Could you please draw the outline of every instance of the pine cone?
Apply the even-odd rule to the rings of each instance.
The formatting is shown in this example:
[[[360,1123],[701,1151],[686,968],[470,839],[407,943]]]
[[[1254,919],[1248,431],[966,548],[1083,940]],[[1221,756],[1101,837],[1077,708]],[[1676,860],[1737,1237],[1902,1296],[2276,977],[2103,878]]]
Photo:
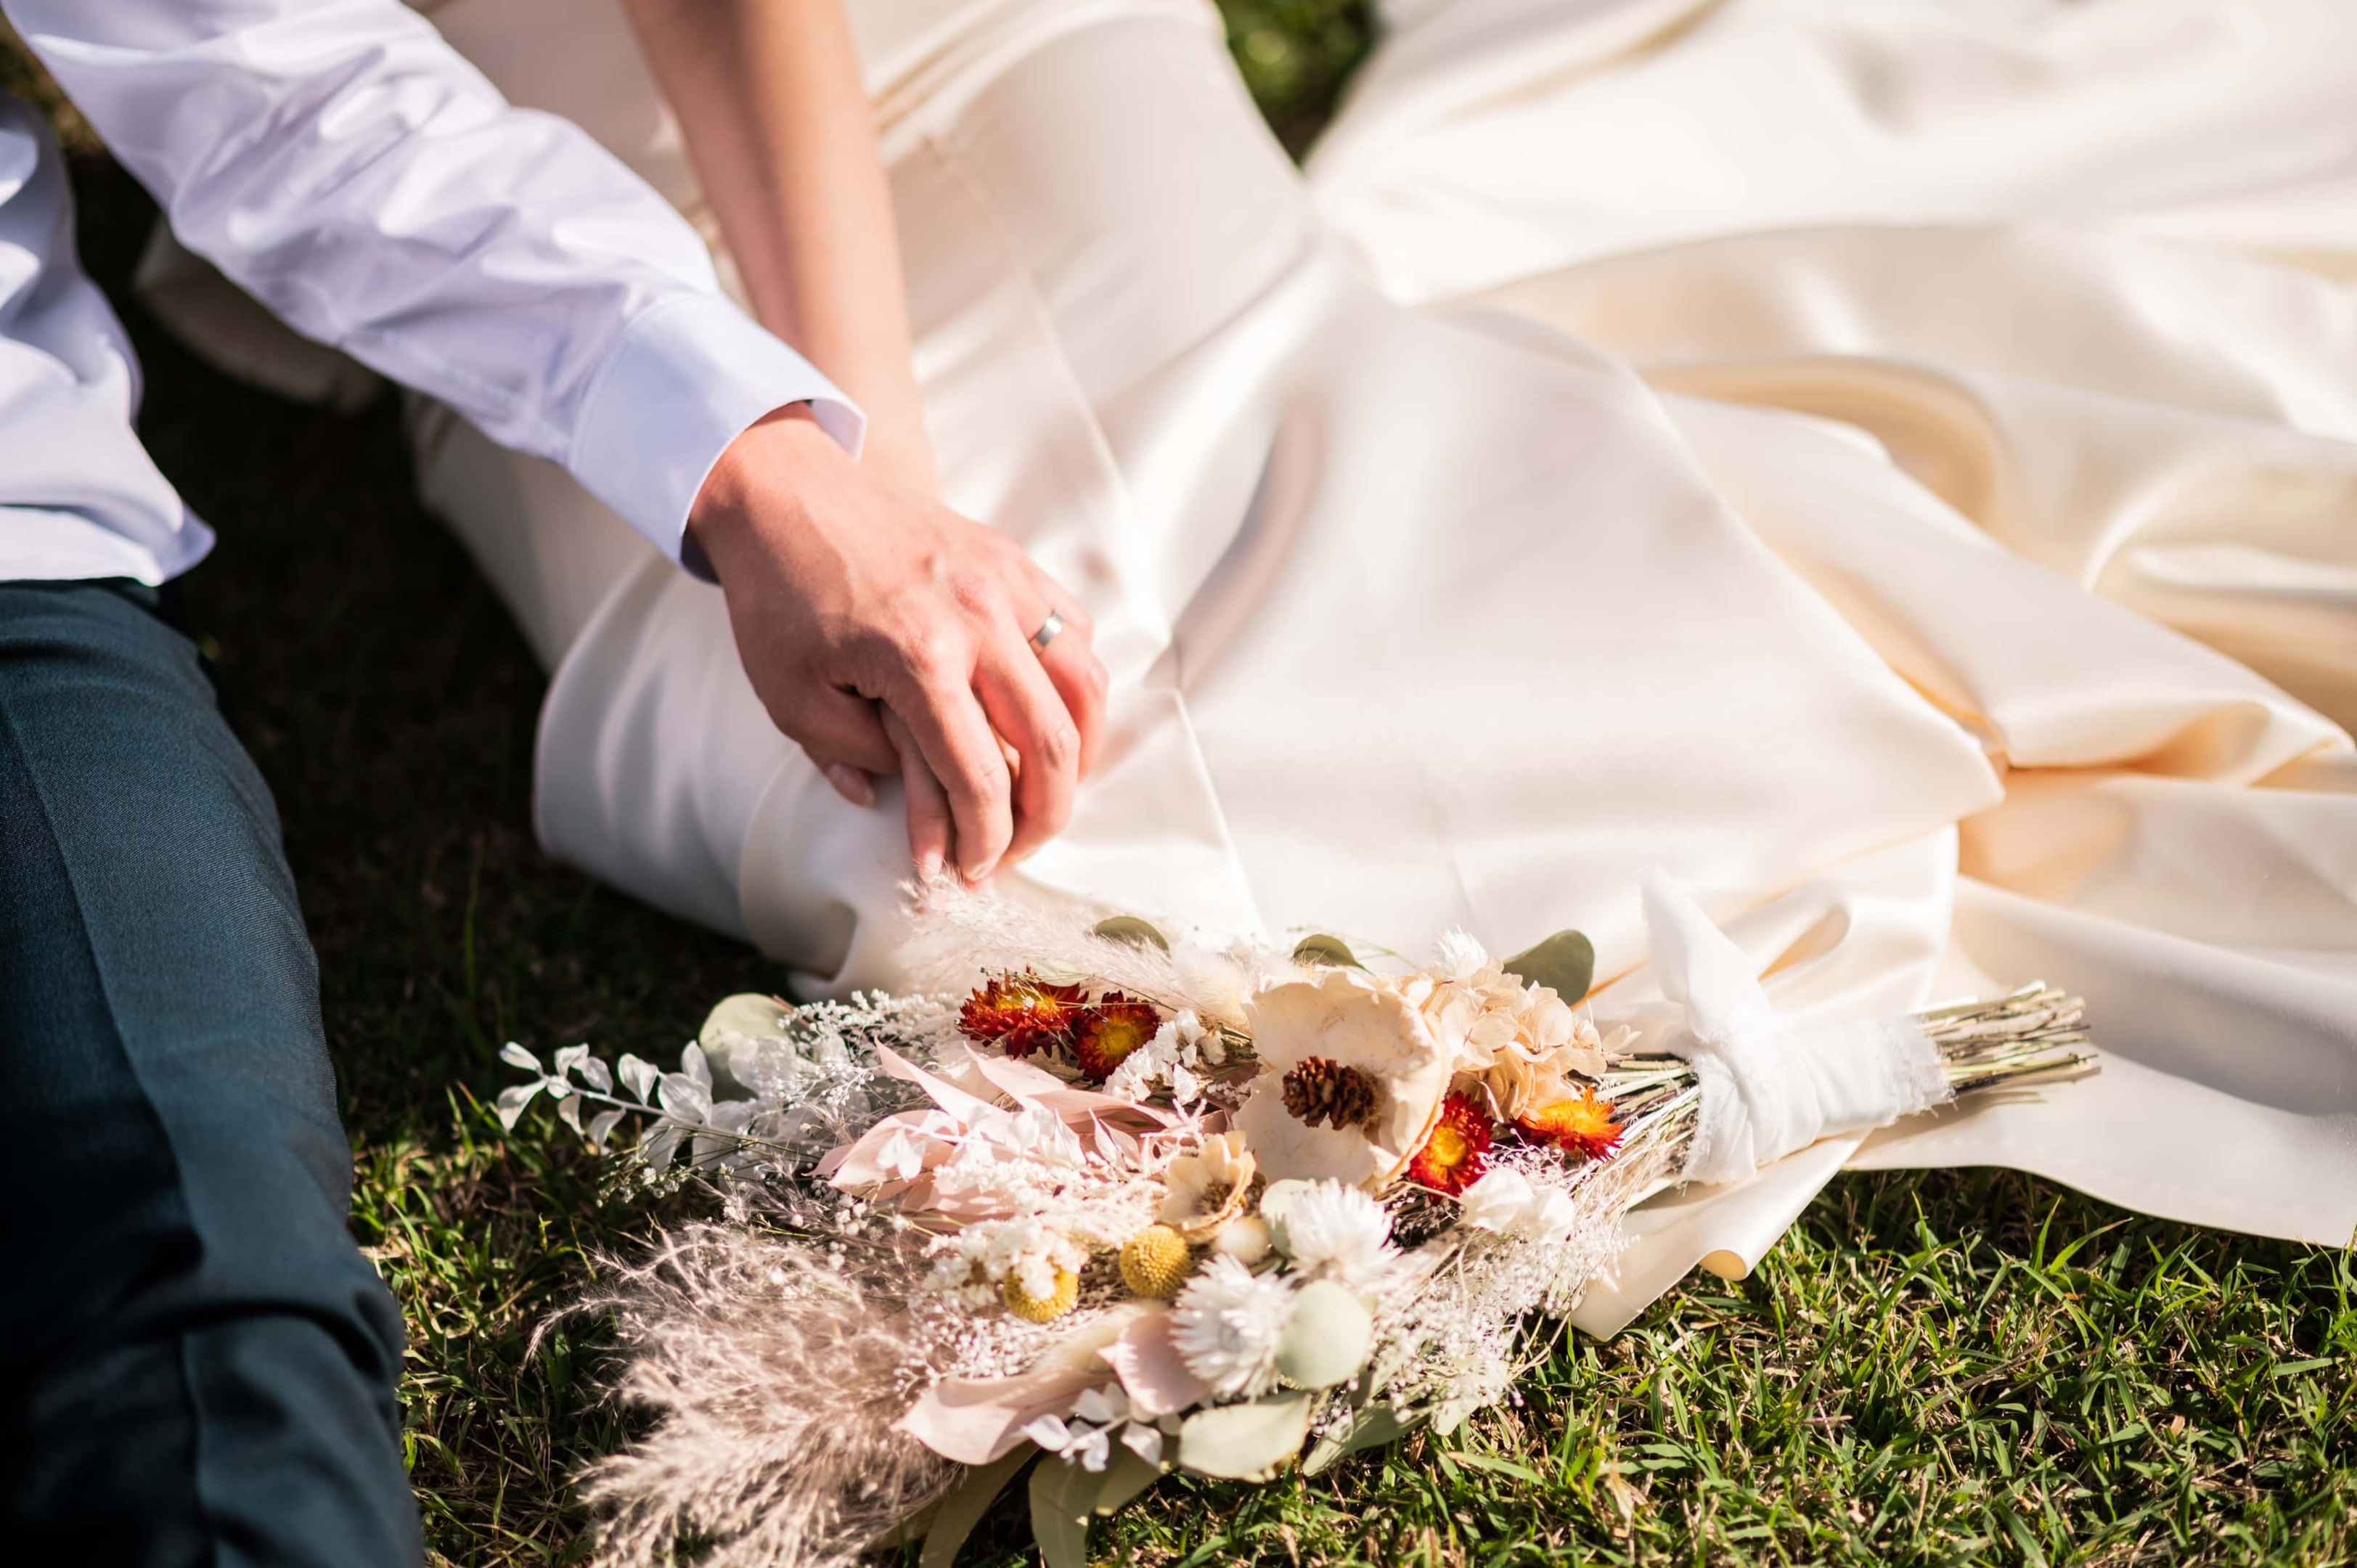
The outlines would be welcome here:
[[[1378,1082],[1367,1071],[1324,1058],[1307,1058],[1285,1075],[1282,1084],[1283,1101],[1289,1114],[1312,1127],[1324,1121],[1338,1130],[1368,1122],[1377,1112]]]

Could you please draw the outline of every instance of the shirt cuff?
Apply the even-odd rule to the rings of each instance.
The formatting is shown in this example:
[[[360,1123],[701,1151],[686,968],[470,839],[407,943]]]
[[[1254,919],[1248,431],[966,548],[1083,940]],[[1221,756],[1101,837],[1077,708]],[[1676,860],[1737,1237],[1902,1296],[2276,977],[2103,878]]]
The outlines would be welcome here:
[[[690,294],[656,305],[629,323],[587,402],[567,467],[576,478],[672,559],[709,578],[697,552],[683,562],[683,546],[689,510],[712,467],[738,435],[771,412],[794,403],[807,403],[822,429],[856,457],[864,441],[866,414],[811,363],[722,296]]]

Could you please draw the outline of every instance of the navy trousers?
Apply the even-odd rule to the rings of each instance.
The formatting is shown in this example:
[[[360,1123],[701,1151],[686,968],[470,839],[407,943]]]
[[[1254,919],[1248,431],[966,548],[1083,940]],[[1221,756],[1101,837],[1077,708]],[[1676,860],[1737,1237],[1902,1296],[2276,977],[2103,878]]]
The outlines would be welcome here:
[[[316,972],[268,789],[224,722],[194,647],[167,618],[155,591],[126,584],[0,584],[0,1543],[15,1562],[156,1568],[415,1568],[422,1556],[415,1508],[402,1463],[394,1389],[403,1337],[397,1309],[346,1229],[351,1170],[321,1034]]]

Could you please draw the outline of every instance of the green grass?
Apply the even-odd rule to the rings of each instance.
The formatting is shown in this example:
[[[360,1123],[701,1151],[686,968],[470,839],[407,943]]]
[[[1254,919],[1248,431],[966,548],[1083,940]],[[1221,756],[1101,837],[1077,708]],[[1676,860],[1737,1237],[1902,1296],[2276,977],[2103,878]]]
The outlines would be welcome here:
[[[1692,1281],[1611,1345],[1572,1340],[1525,1386],[1525,1402],[1328,1474],[1257,1489],[1176,1480],[1098,1534],[1101,1559],[1133,1563],[2337,1563],[2357,1558],[2357,1263],[2349,1252],[2265,1242],[2146,1219],[2012,1173],[1844,1176],[1749,1282]],[[143,429],[163,467],[222,532],[221,552],[188,585],[236,721],[277,793],[322,962],[325,1010],[361,1174],[353,1222],[409,1315],[408,1450],[435,1561],[469,1566],[580,1562],[585,1553],[567,1477],[627,1437],[630,1420],[597,1400],[600,1345],[560,1335],[529,1357],[532,1330],[592,1273],[591,1253],[638,1248],[654,1217],[597,1205],[596,1167],[541,1113],[504,1138],[479,1105],[513,1076],[493,1060],[500,1041],[673,1051],[716,996],[780,981],[758,955],[608,894],[537,853],[526,817],[532,730],[543,680],[486,587],[412,497],[393,408],[346,418],[293,406],[221,381],[159,336],[124,302],[149,374]],[[1275,121],[1297,146],[1364,46],[1363,8],[1340,0],[1235,0],[1238,56]],[[76,156],[87,260],[119,302],[151,209],[121,172],[87,150]],[[971,1562],[1025,1562],[1028,1533],[1011,1501],[977,1535]]]

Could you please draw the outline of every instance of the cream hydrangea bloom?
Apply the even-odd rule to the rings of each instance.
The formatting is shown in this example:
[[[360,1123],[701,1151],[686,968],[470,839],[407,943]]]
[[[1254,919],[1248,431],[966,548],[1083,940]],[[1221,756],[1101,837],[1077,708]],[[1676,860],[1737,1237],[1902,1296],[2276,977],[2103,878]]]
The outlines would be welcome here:
[[[1593,1024],[1548,987],[1526,985],[1469,936],[1454,931],[1442,940],[1439,961],[1406,981],[1403,991],[1423,1012],[1439,1038],[1458,1042],[1451,1072],[1486,1087],[1500,1116],[1510,1119],[1575,1095],[1572,1077],[1592,1079],[1603,1074],[1613,1042],[1605,1041]]]
[[[1246,1008],[1247,1025],[1264,1069],[1235,1119],[1263,1175],[1272,1180],[1323,1178],[1377,1187],[1402,1169],[1432,1130],[1448,1086],[1455,1053],[1396,983],[1355,969],[1336,967],[1265,987],[1253,996]],[[1284,1088],[1286,1075],[1314,1058],[1364,1075],[1375,1089],[1373,1110],[1363,1122],[1341,1127],[1298,1121],[1286,1108]]]

